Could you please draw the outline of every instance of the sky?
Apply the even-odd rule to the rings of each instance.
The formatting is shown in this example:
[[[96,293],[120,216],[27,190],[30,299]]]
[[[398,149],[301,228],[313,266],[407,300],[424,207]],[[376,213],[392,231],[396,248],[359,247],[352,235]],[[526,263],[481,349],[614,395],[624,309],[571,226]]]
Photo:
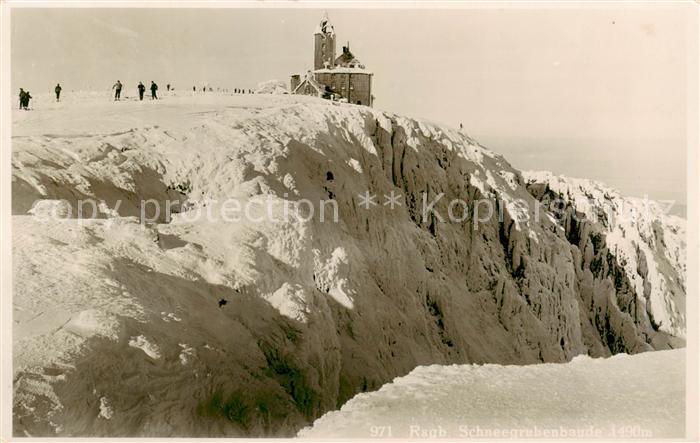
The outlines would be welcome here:
[[[633,7],[438,9],[327,9],[336,31],[338,51],[349,40],[352,51],[372,72],[376,108],[454,126],[463,123],[465,131],[489,148],[503,154],[515,166],[522,169],[549,169],[556,173],[601,180],[627,194],[662,199],[685,200],[687,115],[690,23],[687,5],[658,6],[638,5]],[[288,80],[291,73],[304,72],[313,65],[313,33],[324,9],[297,7],[293,8],[49,9],[14,8],[11,17],[11,78],[13,90],[23,87],[34,93],[47,92],[59,81],[66,91],[84,89],[108,91],[118,78],[128,88],[154,80],[163,88],[167,82],[177,89],[199,86],[254,88],[259,82],[271,79]]]

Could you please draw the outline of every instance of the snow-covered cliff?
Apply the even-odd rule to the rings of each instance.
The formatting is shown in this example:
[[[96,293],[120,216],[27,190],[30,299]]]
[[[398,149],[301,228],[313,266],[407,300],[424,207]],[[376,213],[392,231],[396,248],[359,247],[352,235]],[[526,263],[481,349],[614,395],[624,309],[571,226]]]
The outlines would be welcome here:
[[[573,225],[541,202],[562,192],[551,177],[549,187],[533,174],[525,178],[504,160],[459,131],[353,105],[336,105],[307,96],[172,95],[159,102],[111,102],[95,99],[47,105],[13,115],[13,218],[15,435],[203,436],[208,435],[290,435],[328,410],[334,410],[358,392],[372,390],[420,365],[460,363],[509,363],[564,362],[582,353],[597,356],[662,349],[683,344],[684,250],[682,220],[666,218],[623,226],[625,236],[598,222]],[[631,261],[629,237],[640,252]]]
[[[624,197],[617,191],[594,181],[567,177],[558,177],[548,172],[524,171],[528,189],[551,210],[557,213],[566,232],[567,237],[581,252],[579,268],[587,268],[595,275],[607,274],[613,278],[618,305],[629,308],[628,312],[637,321],[647,318],[653,327],[679,337],[685,337],[686,220],[669,214],[669,206],[648,199]],[[596,266],[593,262],[597,258],[613,265]],[[603,248],[597,251],[595,242],[599,239]],[[622,297],[627,297],[627,303],[619,303]]]

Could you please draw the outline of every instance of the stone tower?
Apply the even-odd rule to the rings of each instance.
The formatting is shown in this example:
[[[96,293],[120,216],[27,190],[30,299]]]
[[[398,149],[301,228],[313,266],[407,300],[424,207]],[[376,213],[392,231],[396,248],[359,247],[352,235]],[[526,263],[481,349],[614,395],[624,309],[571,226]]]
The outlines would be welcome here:
[[[331,68],[333,67],[335,59],[335,34],[334,29],[328,18],[327,13],[325,13],[314,34],[315,49],[314,52],[314,69],[321,69],[326,67]]]

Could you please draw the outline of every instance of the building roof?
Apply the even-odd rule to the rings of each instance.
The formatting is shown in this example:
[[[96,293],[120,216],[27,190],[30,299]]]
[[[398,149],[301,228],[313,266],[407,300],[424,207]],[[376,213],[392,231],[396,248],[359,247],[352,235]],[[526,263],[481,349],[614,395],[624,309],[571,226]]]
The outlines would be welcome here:
[[[312,71],[316,74],[320,73],[353,74],[360,74],[373,75],[373,73],[367,69],[355,67],[337,66],[333,68],[323,68]]]
[[[343,67],[351,67],[364,68],[364,66],[361,61],[360,61],[351,54],[345,53],[335,59],[335,65]]]
[[[339,66],[348,67],[355,67],[364,68],[364,66],[354,55],[350,50],[349,41],[347,45],[342,47],[342,52],[335,60],[335,65]]]
[[[304,84],[308,82],[313,88],[317,90],[319,94],[322,94],[325,90],[326,88],[322,85],[314,80],[312,76],[308,75],[307,75],[304,80],[301,81],[298,86],[294,89],[293,93],[296,93]]]
[[[360,63],[354,57],[352,53],[346,48],[348,47],[343,47],[343,51],[335,60],[335,64],[338,65],[346,65],[354,61],[358,63]]]

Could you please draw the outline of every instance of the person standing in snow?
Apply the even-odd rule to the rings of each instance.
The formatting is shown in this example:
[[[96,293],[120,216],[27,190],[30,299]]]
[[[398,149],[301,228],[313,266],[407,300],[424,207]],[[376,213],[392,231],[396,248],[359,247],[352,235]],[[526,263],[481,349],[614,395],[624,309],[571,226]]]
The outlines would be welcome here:
[[[32,97],[29,92],[30,91],[25,91],[24,94],[24,99],[23,108],[26,110],[30,109],[29,108],[29,102]]]
[[[151,99],[158,99],[156,92],[158,88],[157,84],[153,81],[152,80],[150,88],[151,92]]]
[[[171,87],[170,83],[169,85],[168,83],[166,86],[167,91],[170,91]]]
[[[21,89],[20,87],[19,94],[19,108],[21,111],[24,107],[24,102],[25,94],[26,94],[22,87]]]
[[[60,94],[62,89],[59,82],[59,84],[57,84],[55,88],[56,100],[58,103],[60,100]]]
[[[115,89],[115,94],[114,101],[119,101],[120,99],[120,97],[122,86],[121,82],[118,79],[117,81],[113,86],[114,91]]]
[[[139,82],[138,86],[139,100],[142,101],[143,99],[144,93],[146,88],[145,87],[142,82]]]

